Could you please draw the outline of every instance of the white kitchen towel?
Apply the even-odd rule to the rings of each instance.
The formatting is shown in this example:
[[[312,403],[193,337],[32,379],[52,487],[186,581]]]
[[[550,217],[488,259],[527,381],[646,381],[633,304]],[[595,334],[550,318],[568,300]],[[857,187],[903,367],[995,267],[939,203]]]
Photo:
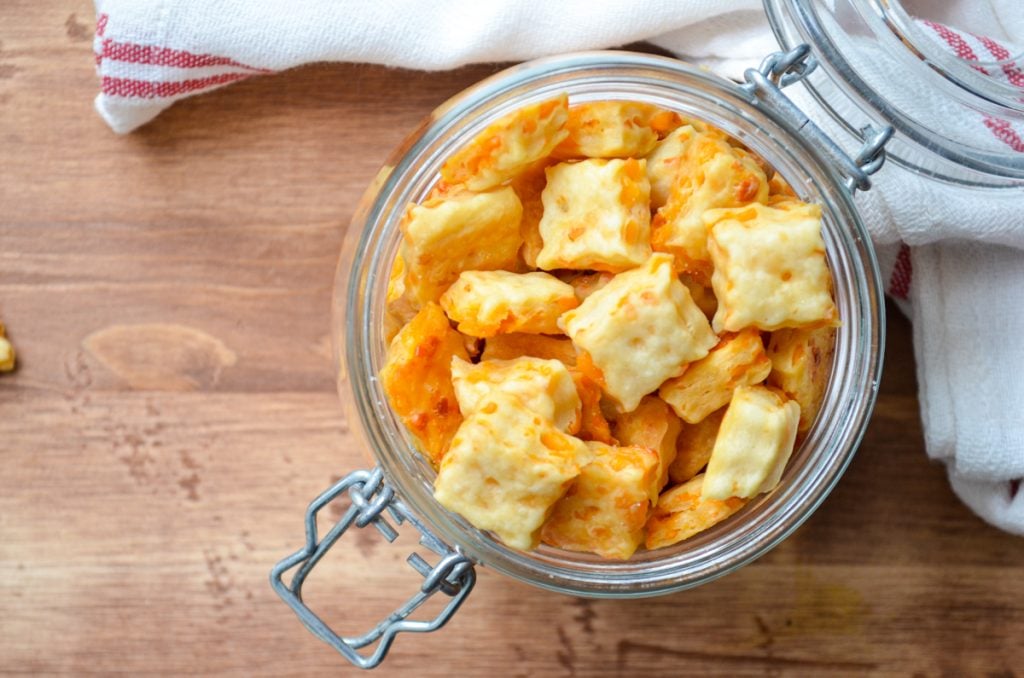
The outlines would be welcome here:
[[[256,75],[318,61],[354,61],[428,70],[448,69],[469,63],[523,60],[556,53],[613,46],[664,35],[672,45],[692,45],[691,56],[700,57],[730,54],[724,61],[737,73],[777,47],[766,29],[761,0],[735,0],[725,15],[718,0],[647,0],[642,4],[605,0],[562,0],[558,2],[446,0],[375,0],[371,2],[328,0],[96,0],[97,27],[94,45],[102,89],[95,105],[114,131],[127,132],[150,120],[176,100]],[[687,40],[690,32],[677,29],[699,28],[702,40]]]
[[[645,0],[641,3],[601,0],[565,0],[561,2],[450,0],[380,0],[360,3],[333,0],[97,0],[96,62],[102,85],[95,108],[116,132],[128,132],[151,120],[174,101],[250,77],[317,61],[354,61],[430,70],[446,69],[473,62],[514,61],[576,50],[610,47],[644,39],[734,79],[777,48],[759,0]],[[890,163],[876,176],[873,190],[857,195],[861,211],[876,242],[888,292],[910,312],[913,321],[923,425],[929,455],[947,464],[953,490],[978,514],[1002,529],[1024,535],[1024,492],[1016,492],[1024,464],[1024,341],[1024,190],[968,190],[918,177]],[[991,17],[980,29],[994,39],[981,38],[926,22],[939,45],[962,57],[994,62],[1019,52],[1011,45],[1024,45],[1024,17],[1017,0],[946,1],[944,18],[931,6],[931,16],[955,25],[967,16],[978,33],[978,17]],[[960,121],[982,141],[1024,152],[1024,128],[1001,120],[972,114]],[[1024,71],[1014,66],[991,68],[992,74],[1024,89]],[[819,112],[811,115],[829,133],[842,134],[833,120]]]

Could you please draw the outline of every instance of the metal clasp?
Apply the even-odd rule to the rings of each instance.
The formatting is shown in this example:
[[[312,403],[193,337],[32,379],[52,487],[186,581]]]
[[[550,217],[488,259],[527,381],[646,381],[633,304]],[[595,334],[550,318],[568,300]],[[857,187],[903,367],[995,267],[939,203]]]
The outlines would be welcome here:
[[[289,605],[309,631],[331,646],[355,666],[364,669],[374,668],[384,659],[396,635],[402,632],[431,632],[443,626],[458,609],[475,584],[476,574],[471,560],[443,542],[409,511],[384,480],[380,467],[369,471],[361,470],[349,474],[310,503],[305,514],[306,543],[303,548],[278,563],[270,574],[271,585],[277,594]],[[340,637],[302,601],[302,586],[309,573],[332,546],[354,524],[357,529],[372,525],[391,543],[399,534],[384,516],[385,510],[398,525],[408,522],[421,533],[420,544],[442,557],[433,567],[420,554],[412,553],[406,560],[424,579],[419,591],[367,633],[356,637]],[[317,514],[321,509],[347,491],[351,505],[322,539],[318,539]],[[442,610],[430,621],[411,621],[406,618],[438,591],[451,598]],[[379,644],[371,654],[360,654],[358,650],[378,640]],[[283,580],[284,573],[299,567],[287,586]]]
[[[852,192],[868,190],[871,186],[870,176],[881,168],[885,159],[885,145],[893,134],[893,128],[887,125],[880,128],[869,125],[860,130],[863,146],[853,159],[815,124],[807,116],[792,100],[783,93],[782,89],[803,79],[812,73],[818,65],[809,45],[802,44],[788,51],[772,53],[765,58],[758,69],[748,69],[744,74],[745,84],[740,86],[754,104],[759,100],[770,106],[820,149],[834,163],[845,178],[846,185]]]

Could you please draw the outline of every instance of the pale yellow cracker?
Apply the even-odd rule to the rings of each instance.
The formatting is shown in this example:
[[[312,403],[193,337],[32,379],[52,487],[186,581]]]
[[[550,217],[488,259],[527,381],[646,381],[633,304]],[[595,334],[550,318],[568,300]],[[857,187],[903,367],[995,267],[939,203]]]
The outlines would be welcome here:
[[[714,265],[712,284],[719,304],[712,323],[717,332],[734,332],[749,327],[771,331],[784,327],[832,326],[837,322],[838,312],[831,295],[831,278],[826,262],[824,242],[821,235],[821,215],[819,205],[805,204],[798,208],[779,209],[756,204],[740,208],[715,210],[705,213],[704,220],[710,231],[709,247]]]
[[[544,210],[539,226],[543,246],[536,258],[537,267],[547,270],[565,268],[598,270],[616,272],[626,270],[642,264],[650,254],[650,235],[649,186],[645,173],[643,160],[590,160],[556,165],[546,170],[547,184],[542,195]]]
[[[595,378],[624,412],[635,409],[643,396],[656,390],[665,380],[679,375],[688,363],[704,357],[718,341],[702,312],[693,302],[688,292],[673,273],[671,256],[655,253],[642,267],[618,275],[602,289],[592,294],[577,308],[563,315],[558,323],[572,339],[577,348],[585,351],[597,372]]]
[[[651,208],[655,210],[663,206],[667,201],[681,166],[686,147],[696,133],[692,125],[687,124],[676,129],[658,143],[655,147],[646,157],[646,170],[651,189]]]
[[[518,549],[531,549],[537,547],[541,527],[551,510],[593,455],[585,443],[561,431],[538,414],[532,412],[513,396],[497,393],[491,395],[462,423],[441,463],[435,484],[434,498],[444,507],[461,515],[478,529],[492,531],[509,546]]]
[[[811,330],[789,329],[777,330],[771,334],[767,352],[772,364],[772,370],[768,377],[768,382],[782,390],[800,405],[799,431],[804,432],[810,429],[821,405],[831,371],[835,341],[835,328],[820,328]]]
[[[486,360],[474,365],[456,357],[451,362],[451,374],[459,409],[466,417],[475,411],[492,395],[498,393],[516,398],[524,407],[550,421],[561,431],[574,431],[579,428],[581,404],[572,376],[560,361],[526,357],[512,360]]]
[[[570,106],[566,128],[568,135],[553,152],[556,157],[569,158],[581,157],[598,158],[618,158],[642,156],[651,151],[659,137],[659,129],[664,130],[668,127],[666,118],[673,115],[651,105],[633,101],[596,101]]]
[[[771,490],[778,484],[794,447],[800,411],[797,403],[763,386],[739,386],[736,390],[724,416],[706,472],[702,493],[704,497],[712,499],[725,499],[729,497],[749,498]]]
[[[658,457],[658,467],[656,492],[666,485],[669,475],[669,468],[676,458],[677,452],[677,441],[682,425],[679,419],[665,402],[654,396],[646,396],[641,401],[638,407],[630,413],[624,413],[618,416],[615,421],[614,434],[621,445],[629,445],[643,447],[654,451]],[[657,503],[657,494],[651,498],[653,502]]]
[[[459,331],[469,335],[484,338],[507,333],[561,334],[556,320],[564,312],[578,306],[579,302],[571,286],[544,272],[514,273],[503,271],[464,271],[441,297],[440,303],[450,319],[457,323]]]

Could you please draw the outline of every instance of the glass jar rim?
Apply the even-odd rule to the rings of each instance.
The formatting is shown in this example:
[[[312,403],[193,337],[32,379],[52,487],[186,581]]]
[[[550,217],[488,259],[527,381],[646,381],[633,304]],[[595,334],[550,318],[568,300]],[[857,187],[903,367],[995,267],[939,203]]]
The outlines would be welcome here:
[[[656,56],[623,52],[585,52],[542,59],[515,66],[467,89],[440,106],[429,121],[410,137],[387,176],[368,192],[354,219],[339,268],[336,290],[344,296],[336,321],[344,333],[344,353],[338,356],[339,370],[354,395],[355,414],[371,448],[396,492],[443,539],[473,559],[503,573],[546,589],[582,595],[620,597],[652,595],[692,587],[731,572],[767,552],[809,517],[842,475],[861,439],[874,403],[880,371],[884,325],[878,268],[870,240],[849,193],[827,158],[782,117],[749,101],[738,85],[679,61]],[[404,429],[387,406],[376,376],[381,343],[374,315],[374,290],[380,290],[390,272],[391,256],[379,245],[380,238],[396,233],[401,210],[435,180],[442,138],[456,129],[465,140],[512,108],[526,104],[523,99],[571,89],[595,77],[623,97],[602,90],[602,98],[631,98],[630,86],[658,87],[662,97],[674,92],[684,110],[684,94],[709,106],[702,117],[716,125],[729,115],[750,129],[764,130],[764,137],[749,137],[751,145],[775,143],[776,161],[801,174],[808,189],[828,198],[825,208],[834,227],[829,244],[843,256],[831,262],[854,280],[849,306],[860,314],[848,320],[846,348],[856,373],[843,382],[840,402],[832,409],[840,424],[807,437],[830,446],[816,465],[803,464],[797,476],[747,511],[760,522],[731,530],[692,549],[687,567],[677,556],[619,563],[595,562],[575,553],[570,568],[551,555],[513,551],[436,504],[422,474],[424,460],[414,452]]]
[[[968,101],[987,101],[997,107],[993,112],[997,114],[1008,112],[1024,115],[1024,90],[1011,84],[985,75],[977,69],[985,67],[999,67],[1016,62],[1020,57],[1003,60],[970,59],[952,54],[947,50],[940,48],[939,43],[926,33],[917,20],[904,7],[899,0],[880,2],[873,0],[859,0],[859,5],[867,12],[872,12],[906,49],[915,54],[940,76],[954,84],[963,92]]]

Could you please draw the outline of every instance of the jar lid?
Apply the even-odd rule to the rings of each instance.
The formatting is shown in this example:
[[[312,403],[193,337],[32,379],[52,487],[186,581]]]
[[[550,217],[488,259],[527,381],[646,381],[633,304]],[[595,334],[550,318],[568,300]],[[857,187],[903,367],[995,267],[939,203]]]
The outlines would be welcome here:
[[[966,185],[1019,186],[1024,182],[1024,55],[1006,42],[1004,32],[996,38],[983,35],[1002,30],[1000,18],[976,5],[964,16],[928,14],[937,11],[926,2],[891,0],[764,0],[769,20],[780,43],[787,49],[804,42],[812,45],[819,67],[801,83],[832,118],[856,136],[867,124],[884,122],[893,126],[897,134],[887,148],[888,159],[925,175]]]

